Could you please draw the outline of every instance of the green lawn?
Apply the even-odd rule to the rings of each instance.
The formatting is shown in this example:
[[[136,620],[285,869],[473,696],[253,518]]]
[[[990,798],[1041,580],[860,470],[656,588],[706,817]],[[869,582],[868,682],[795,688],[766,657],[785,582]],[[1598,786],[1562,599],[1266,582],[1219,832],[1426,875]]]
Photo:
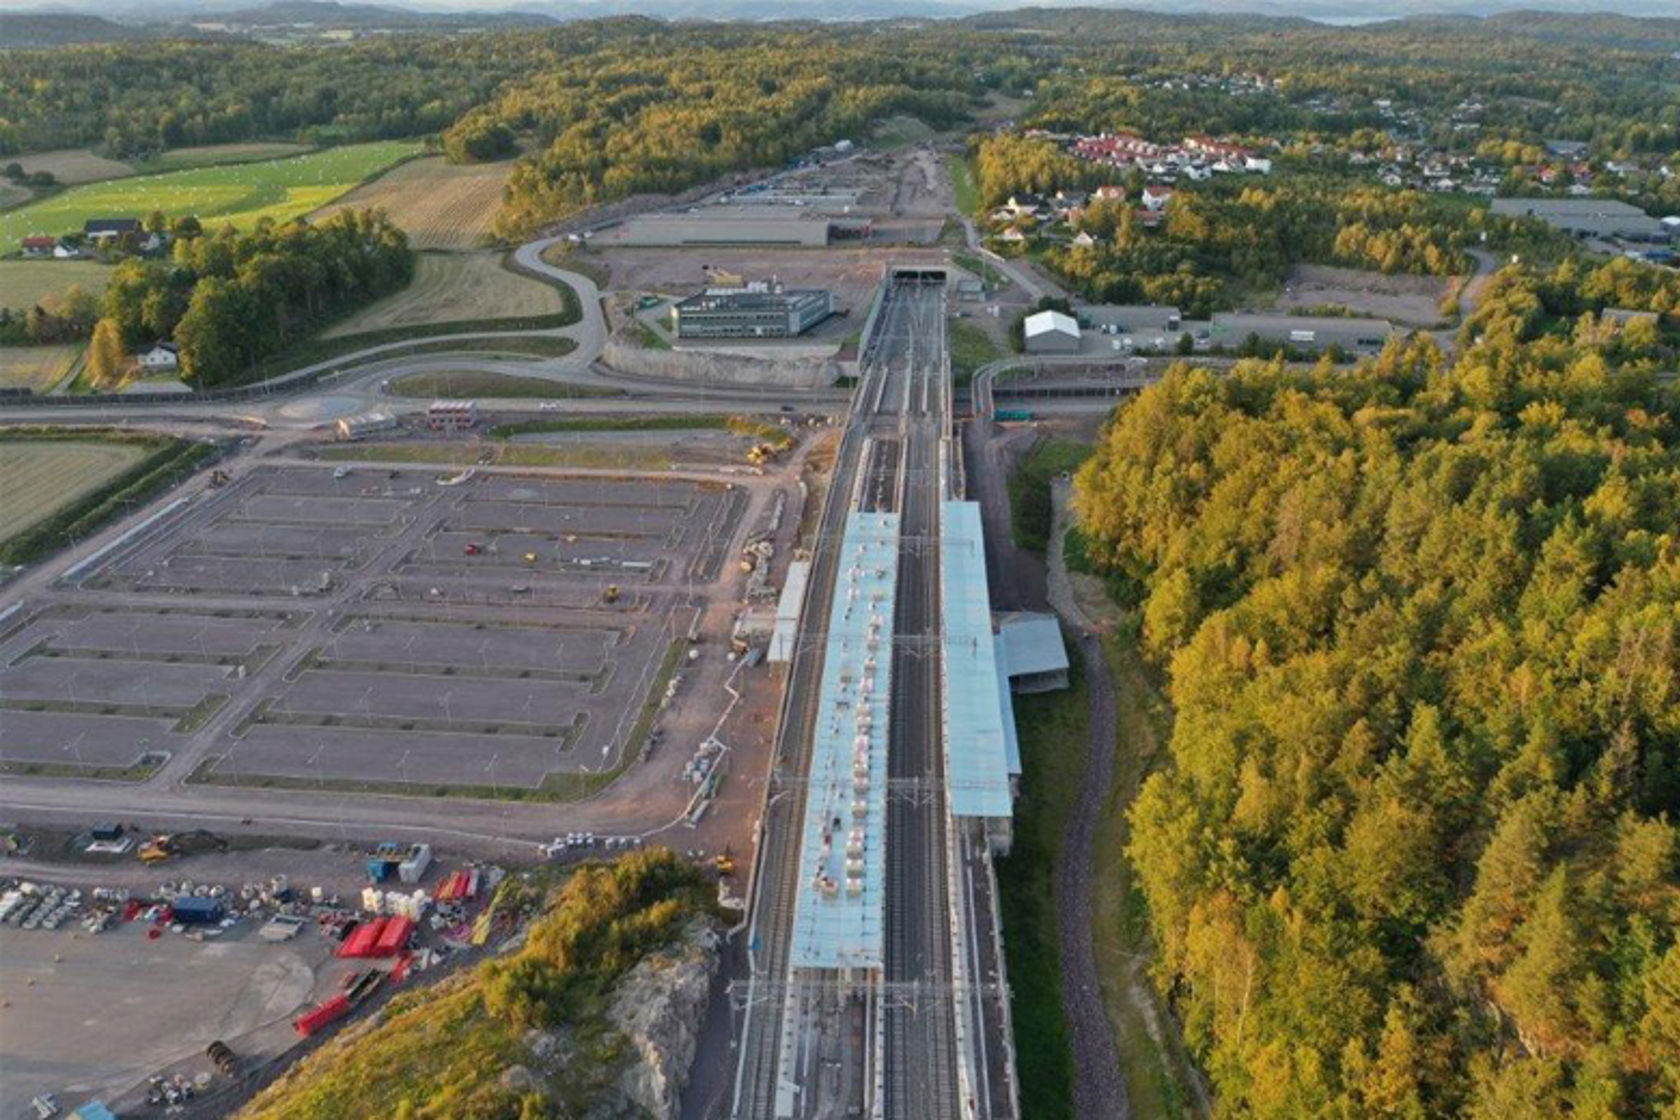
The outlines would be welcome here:
[[[447,370],[414,373],[392,379],[388,389],[393,395],[414,398],[504,398],[559,399],[616,395],[616,391],[575,385],[550,379],[471,370]]]
[[[956,205],[959,212],[965,215],[974,215],[979,205],[979,193],[972,166],[967,157],[958,157],[950,160],[949,164],[953,183]]]
[[[951,365],[955,384],[960,386],[968,383],[979,368],[999,358],[1007,357],[1007,351],[997,343],[980,327],[967,321],[954,319],[949,323],[950,331]]]
[[[1056,439],[1042,439],[1029,452],[1009,480],[1013,539],[1018,547],[1039,552],[1046,552],[1053,515],[1049,486],[1057,474],[1074,471],[1092,451],[1090,444]]]
[[[1055,867],[1061,857],[1066,821],[1081,782],[1089,730],[1088,700],[1077,649],[1070,648],[1072,683],[1070,690],[1015,697],[1014,704],[1022,757],[1022,794],[1016,806],[1012,855],[998,863],[1000,905],[1020,1082],[1031,1090],[1023,1097],[1023,1119],[1056,1120],[1072,1117],[1072,1058],[1063,1004],[1053,886]]]
[[[90,183],[69,189],[22,208],[0,213],[0,252],[12,251],[27,234],[57,235],[80,230],[88,218],[143,218],[156,208],[172,218],[193,214],[211,228],[226,222],[248,228],[264,217],[284,222],[323,206],[371,177],[424,149],[415,141],[382,141],[339,147],[288,158],[175,171]]]

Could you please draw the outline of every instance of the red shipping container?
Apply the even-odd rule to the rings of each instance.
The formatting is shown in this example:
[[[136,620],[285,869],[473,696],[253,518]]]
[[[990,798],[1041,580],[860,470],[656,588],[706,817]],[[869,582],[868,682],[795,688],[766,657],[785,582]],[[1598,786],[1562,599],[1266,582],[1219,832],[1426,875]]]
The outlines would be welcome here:
[[[393,956],[407,948],[408,940],[415,926],[414,922],[407,918],[398,917],[387,920],[374,948],[372,955],[383,957]]]
[[[376,946],[386,924],[383,918],[359,924],[346,939],[337,952],[339,958],[364,958],[376,955]]]
[[[294,1021],[294,1027],[300,1035],[307,1038],[318,1032],[322,1028],[347,1014],[351,1009],[350,1001],[343,995],[337,995],[315,1007]]]

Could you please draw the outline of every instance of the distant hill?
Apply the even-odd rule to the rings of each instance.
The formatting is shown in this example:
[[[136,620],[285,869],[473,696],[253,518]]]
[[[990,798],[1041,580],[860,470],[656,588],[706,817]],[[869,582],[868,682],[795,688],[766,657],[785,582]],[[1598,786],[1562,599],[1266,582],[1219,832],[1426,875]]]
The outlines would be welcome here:
[[[330,0],[277,0],[265,5],[228,11],[218,11],[205,17],[232,26],[267,26],[306,24],[324,28],[367,29],[438,29],[471,27],[494,28],[549,27],[555,22],[554,18],[530,11],[434,11],[373,4],[345,4]]]
[[[74,44],[109,42],[152,37],[152,32],[146,28],[120,24],[98,16],[76,13],[40,12],[0,12],[0,47],[18,49],[52,47]]]

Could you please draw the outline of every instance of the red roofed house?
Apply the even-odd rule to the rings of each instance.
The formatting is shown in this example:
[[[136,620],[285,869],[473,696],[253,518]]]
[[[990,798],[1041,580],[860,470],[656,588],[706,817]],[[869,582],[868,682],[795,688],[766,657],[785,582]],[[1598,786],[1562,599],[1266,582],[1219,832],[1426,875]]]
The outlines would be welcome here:
[[[1152,212],[1163,212],[1174,192],[1171,188],[1153,185],[1143,187],[1141,198],[1142,204],[1145,209]]]

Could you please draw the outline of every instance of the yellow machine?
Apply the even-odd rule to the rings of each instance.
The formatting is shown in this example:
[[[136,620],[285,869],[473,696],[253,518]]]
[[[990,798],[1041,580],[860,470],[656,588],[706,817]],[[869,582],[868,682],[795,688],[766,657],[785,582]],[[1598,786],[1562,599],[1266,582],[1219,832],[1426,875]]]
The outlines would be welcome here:
[[[604,599],[607,604],[615,603],[619,600],[620,594],[620,589],[618,584],[609,584],[605,590]]]

